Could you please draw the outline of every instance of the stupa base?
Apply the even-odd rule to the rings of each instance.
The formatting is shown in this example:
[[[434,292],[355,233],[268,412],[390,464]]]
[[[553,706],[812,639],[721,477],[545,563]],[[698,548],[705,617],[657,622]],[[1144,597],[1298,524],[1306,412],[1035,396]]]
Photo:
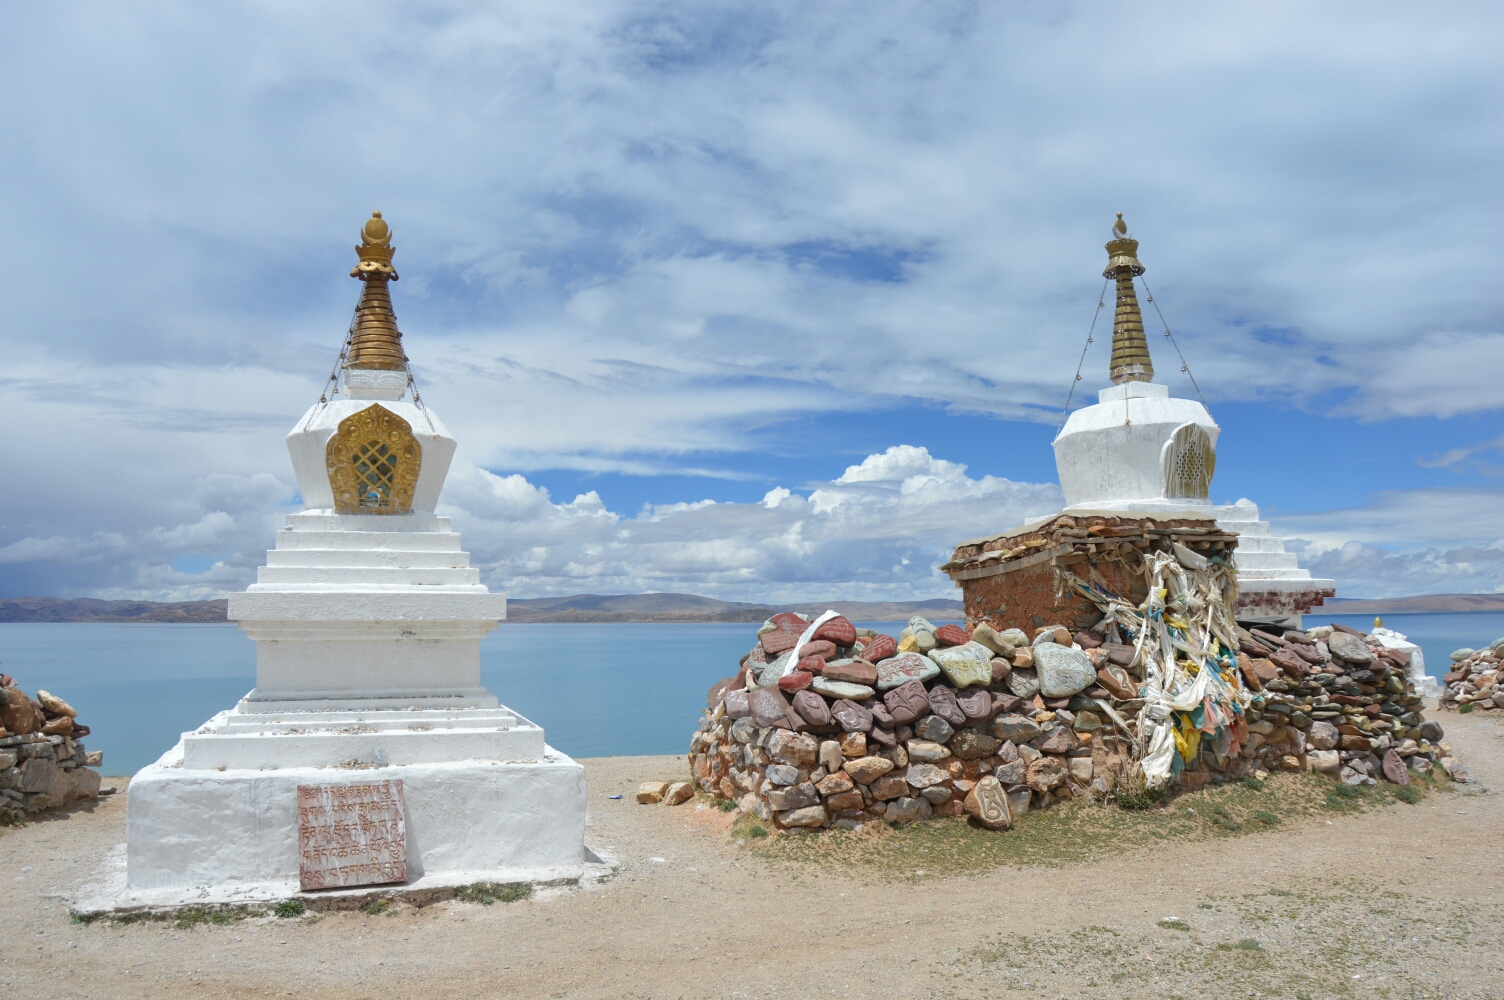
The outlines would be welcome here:
[[[446,882],[505,881],[482,874],[579,868],[587,861],[583,843],[586,801],[584,767],[546,745],[540,759],[528,761],[470,760],[400,764],[380,767],[288,767],[260,769],[197,770],[183,767],[184,747],[182,742],[131,780],[127,799],[126,892],[192,889],[220,896],[267,886],[297,887],[299,868],[297,786],[402,779],[409,885],[436,878]]]

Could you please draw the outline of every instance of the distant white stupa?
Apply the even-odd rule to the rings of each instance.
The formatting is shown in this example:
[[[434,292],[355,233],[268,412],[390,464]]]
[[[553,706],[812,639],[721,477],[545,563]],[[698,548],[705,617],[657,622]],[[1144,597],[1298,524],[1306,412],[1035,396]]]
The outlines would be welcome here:
[[[1116,299],[1110,372],[1113,387],[1098,391],[1099,403],[1072,412],[1054,442],[1058,473],[1068,512],[1205,517],[1240,535],[1234,559],[1239,572],[1238,614],[1246,616],[1298,616],[1335,592],[1334,580],[1313,579],[1259,517],[1256,505],[1244,498],[1234,505],[1213,506],[1208,494],[1216,465],[1216,445],[1221,430],[1201,402],[1169,396],[1168,386],[1156,383],[1133,279],[1146,271],[1137,257],[1138,242],[1130,237],[1120,212],[1106,247],[1109,260],[1103,276],[1116,281]]]
[[[257,644],[256,685],[234,709],[218,714],[133,778],[128,797],[127,891],[136,895],[197,889],[243,900],[305,889],[379,883],[510,881],[552,876],[584,862],[585,781],[582,766],[546,745],[542,729],[503,706],[480,683],[480,642],[506,615],[506,597],[483,586],[449,521],[434,512],[456,445],[443,423],[417,399],[403,400],[412,384],[387,285],[396,279],[389,225],[376,212],[363,228],[356,276],[364,287],[336,377],[343,376],[345,398],[320,397],[286,437],[305,510],[288,516],[253,586],[229,599],[229,615]]]

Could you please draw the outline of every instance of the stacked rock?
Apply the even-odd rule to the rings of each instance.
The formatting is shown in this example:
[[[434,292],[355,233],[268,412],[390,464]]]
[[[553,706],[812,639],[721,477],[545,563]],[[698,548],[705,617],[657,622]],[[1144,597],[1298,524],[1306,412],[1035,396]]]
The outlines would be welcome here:
[[[1261,692],[1245,715],[1251,752],[1270,770],[1315,770],[1354,785],[1375,785],[1380,777],[1405,785],[1409,770],[1428,775],[1436,764],[1455,780],[1468,780],[1466,769],[1451,756],[1439,723],[1423,719],[1423,699],[1415,690],[1409,671],[1410,655],[1346,626],[1332,625],[1301,631],[1239,628],[1239,666],[1252,687]]]
[[[1504,637],[1481,650],[1462,648],[1451,653],[1452,667],[1442,678],[1445,687],[1439,697],[1439,707],[1464,712],[1504,708],[1504,676],[1501,676],[1500,663],[1504,655]]]
[[[1105,738],[1096,699],[1113,696],[1105,684],[1131,692],[1132,679],[1103,652],[1101,669],[1063,626],[1042,627],[1032,640],[1020,630],[965,629],[914,618],[897,638],[857,629],[843,617],[826,615],[817,625],[796,614],[781,614],[766,622],[738,674],[710,689],[708,710],[690,744],[691,775],[700,788],[782,828],[855,827],[875,819],[902,824],[930,816],[972,816],[979,825],[1006,829],[1015,814],[1075,795],[1106,795],[1123,764],[1121,751]]]
[[[80,740],[89,733],[88,727],[76,722],[76,712],[67,702],[41,689],[33,700],[17,687],[10,675],[0,674],[0,822],[16,823],[27,814],[97,796],[100,784],[99,774],[91,769],[102,765],[102,752],[88,752]]]

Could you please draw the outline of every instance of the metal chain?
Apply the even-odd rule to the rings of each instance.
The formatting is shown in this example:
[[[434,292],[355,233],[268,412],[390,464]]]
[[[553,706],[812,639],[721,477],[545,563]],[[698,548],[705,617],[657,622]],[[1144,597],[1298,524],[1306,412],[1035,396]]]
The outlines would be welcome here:
[[[1172,334],[1152,293],[1152,291],[1140,276],[1139,280],[1144,284],[1149,304],[1153,304],[1165,330],[1165,336],[1170,339],[1182,363],[1181,370],[1187,374],[1204,406],[1209,411],[1209,406],[1175,339]]]
[[[410,362],[404,352],[404,362],[407,368],[407,386],[412,395],[414,404],[423,414],[429,426],[431,432],[437,433],[431,416],[421,399]]]
[[[358,303],[330,375],[324,384],[316,407],[311,410],[307,421],[305,421],[304,430],[310,425],[313,418],[327,406],[330,395],[337,395],[339,391],[338,381],[340,372],[347,358],[359,313]]]
[[[1069,408],[1076,385],[1082,379],[1081,370],[1084,365],[1084,360],[1089,347],[1093,342],[1094,329],[1105,303],[1105,290],[1110,279],[1104,278],[1104,283],[1099,294],[1099,301],[1079,360],[1078,365],[1063,411],[1060,427],[1064,426],[1069,414]]]

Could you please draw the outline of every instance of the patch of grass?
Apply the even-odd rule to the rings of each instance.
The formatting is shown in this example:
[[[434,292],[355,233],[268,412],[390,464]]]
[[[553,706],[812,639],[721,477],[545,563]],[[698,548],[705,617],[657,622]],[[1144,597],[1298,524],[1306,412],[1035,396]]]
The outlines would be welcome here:
[[[484,906],[490,906],[497,902],[510,903],[529,898],[534,894],[534,886],[530,883],[512,883],[478,882],[456,888],[455,897],[459,901],[479,903]]]
[[[378,915],[387,911],[392,905],[392,900],[383,898],[373,898],[364,903],[360,908],[361,912],[371,915]]]
[[[1178,918],[1171,917],[1158,920],[1157,925],[1163,928],[1185,932],[1189,932],[1191,929],[1188,923]]]
[[[1288,897],[1293,895],[1290,891],[1282,889],[1276,888],[1268,891],[1268,895],[1282,897]]]
[[[716,808],[723,812],[729,812],[737,809],[737,803],[728,799],[716,799],[715,804]]]
[[[1211,910],[1214,909],[1213,904],[1207,902],[1203,902],[1198,904],[1198,908],[1201,909]]]
[[[195,926],[208,924],[219,925],[225,925],[240,917],[235,917],[218,907],[199,907],[195,906],[178,911],[174,924],[175,929],[189,929]]]
[[[746,836],[750,838],[765,838],[769,836],[768,831],[763,826],[756,824],[752,824],[747,830]]]
[[[1459,714],[1466,714],[1471,713],[1474,709],[1472,702],[1459,706],[1457,710]]]
[[[1272,812],[1265,810],[1259,810],[1252,814],[1253,818],[1266,825],[1271,826],[1281,823],[1281,818]]]
[[[1396,786],[1393,792],[1395,798],[1405,803],[1413,805],[1417,803],[1424,797],[1424,793],[1412,786]]]
[[[1258,791],[1262,790],[1266,787],[1264,782],[1252,775],[1248,775],[1241,782],[1242,786],[1251,790]]]
[[[276,904],[273,911],[275,916],[279,918],[295,918],[303,916],[306,911],[306,907],[302,900],[296,899],[287,899]]]
[[[1361,809],[1364,803],[1366,788],[1344,784],[1339,782],[1328,788],[1325,795],[1324,804],[1327,809],[1337,811],[1351,811]]]

